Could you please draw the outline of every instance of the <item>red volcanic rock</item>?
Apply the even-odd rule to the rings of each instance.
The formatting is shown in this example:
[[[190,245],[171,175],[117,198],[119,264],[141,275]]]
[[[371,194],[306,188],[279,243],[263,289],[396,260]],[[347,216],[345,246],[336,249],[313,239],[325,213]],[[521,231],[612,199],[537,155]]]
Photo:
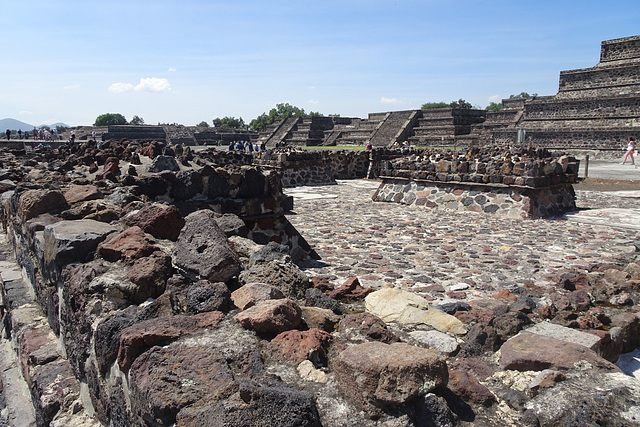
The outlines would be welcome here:
[[[380,414],[385,407],[402,405],[411,400],[423,396],[436,388],[447,385],[448,379],[448,372],[446,363],[436,350],[416,347],[403,343],[386,344],[374,341],[349,347],[340,353],[333,361],[332,366],[338,386],[343,393],[360,407],[371,415]]]
[[[138,212],[123,219],[123,222],[127,225],[132,226],[136,225],[146,232],[157,238],[162,239],[176,240],[181,230],[185,224],[185,221],[180,214],[178,208],[174,205],[167,206],[158,204],[152,204],[144,207]]]
[[[126,277],[136,286],[129,298],[134,302],[139,304],[145,301],[149,298],[157,298],[165,291],[166,282],[172,271],[171,257],[160,250],[156,250],[148,256],[136,259],[129,271]]]
[[[357,277],[351,277],[344,282],[340,287],[330,292],[328,295],[330,298],[338,300],[361,300],[365,298],[368,294],[374,291],[373,289],[369,288],[365,288],[361,286]]]
[[[327,356],[327,349],[332,338],[331,334],[319,329],[312,328],[306,331],[291,330],[283,332],[278,335],[270,342],[269,346],[283,358],[298,363],[308,359],[311,360],[315,359],[326,364]]]
[[[64,197],[69,204],[73,204],[92,200],[101,199],[103,196],[101,191],[96,187],[92,185],[78,185],[70,188],[64,193]]]
[[[521,371],[550,369],[563,370],[575,369],[577,363],[587,362],[597,370],[613,372],[619,372],[619,368],[609,362],[587,347],[577,344],[553,338],[527,332],[523,332],[508,340],[501,348],[500,368],[504,370],[517,370]]]
[[[129,228],[107,241],[103,243],[98,247],[97,254],[104,259],[114,262],[124,258],[128,260],[147,256],[160,248],[152,245],[156,242],[138,226],[134,226]]]
[[[267,300],[281,299],[285,298],[284,293],[279,289],[264,283],[248,283],[231,293],[231,298],[235,306],[244,310],[254,306],[258,301]]]
[[[476,377],[465,371],[459,370],[449,370],[449,377],[448,388],[464,400],[485,406],[490,406],[498,400],[489,389],[480,383]]]
[[[256,305],[236,315],[235,318],[244,328],[252,329],[260,333],[269,334],[277,334],[297,327],[301,322],[301,310],[297,303],[289,299],[279,299],[275,300],[267,300],[258,302]]]

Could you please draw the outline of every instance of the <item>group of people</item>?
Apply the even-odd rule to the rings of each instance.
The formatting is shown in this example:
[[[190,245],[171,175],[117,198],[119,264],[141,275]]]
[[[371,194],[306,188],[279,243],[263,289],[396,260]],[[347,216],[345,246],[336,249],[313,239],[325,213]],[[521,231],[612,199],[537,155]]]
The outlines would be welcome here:
[[[252,144],[250,141],[232,141],[229,145],[229,151],[245,151],[254,152],[264,151],[266,148],[263,143],[260,147],[257,142]]]
[[[34,140],[51,141],[58,140],[59,138],[57,131],[55,129],[52,131],[45,129],[41,128],[40,130],[34,129],[31,134]],[[17,132],[17,140],[30,139],[30,133],[27,131],[23,132],[20,128]],[[8,128],[5,133],[6,135],[6,139],[9,140],[11,139],[12,131]]]

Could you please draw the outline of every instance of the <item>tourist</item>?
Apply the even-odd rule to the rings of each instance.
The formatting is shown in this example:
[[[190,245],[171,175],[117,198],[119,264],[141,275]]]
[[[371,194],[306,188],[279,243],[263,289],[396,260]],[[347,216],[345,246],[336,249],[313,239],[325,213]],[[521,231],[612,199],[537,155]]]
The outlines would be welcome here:
[[[75,130],[72,130],[71,133],[71,144],[74,144],[75,142],[76,134]]]
[[[18,131],[18,139],[22,139],[22,132],[20,128]]]
[[[633,154],[635,150],[635,141],[633,137],[629,137],[629,142],[627,147],[627,151],[621,164],[625,164],[628,156],[629,157],[631,158],[631,164],[633,165],[635,164]]]
[[[11,132],[8,128],[6,131],[6,134],[7,140],[10,140]]]
[[[229,151],[233,151],[234,149],[235,144],[233,143],[235,142],[231,141],[228,148]]]
[[[366,151],[371,151],[372,149],[372,144],[369,142],[367,142],[366,147]]]

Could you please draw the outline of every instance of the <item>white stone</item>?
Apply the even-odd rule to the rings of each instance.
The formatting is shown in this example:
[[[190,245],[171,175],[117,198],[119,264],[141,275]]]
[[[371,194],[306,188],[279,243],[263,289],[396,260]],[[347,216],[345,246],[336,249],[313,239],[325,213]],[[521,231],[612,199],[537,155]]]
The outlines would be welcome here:
[[[449,355],[456,353],[459,349],[459,345],[456,339],[444,333],[437,331],[412,331],[409,335],[417,341],[444,354]]]

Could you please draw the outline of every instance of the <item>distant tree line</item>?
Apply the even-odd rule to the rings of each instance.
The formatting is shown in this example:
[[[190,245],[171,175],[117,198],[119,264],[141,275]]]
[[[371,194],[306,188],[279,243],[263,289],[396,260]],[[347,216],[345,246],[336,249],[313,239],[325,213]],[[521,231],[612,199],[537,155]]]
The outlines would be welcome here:
[[[133,125],[142,125],[146,122],[140,117],[135,114],[129,123],[126,119],[122,114],[118,113],[106,113],[98,116],[94,122],[94,126],[124,125],[130,124]]]

